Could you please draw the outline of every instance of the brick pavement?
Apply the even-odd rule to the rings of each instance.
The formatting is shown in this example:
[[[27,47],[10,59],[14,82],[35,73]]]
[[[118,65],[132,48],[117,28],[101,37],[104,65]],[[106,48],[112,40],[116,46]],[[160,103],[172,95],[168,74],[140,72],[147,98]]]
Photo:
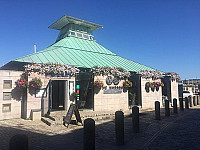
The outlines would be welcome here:
[[[115,146],[115,133],[114,120],[102,120],[96,122],[96,150],[103,150],[110,149],[108,150],[129,149],[159,149],[160,146],[163,148],[168,144],[168,141],[162,144],[162,140],[160,141],[160,145],[155,144],[161,139],[166,139],[164,134],[167,134],[170,138],[170,136],[174,136],[175,132],[171,135],[170,133],[171,129],[174,124],[178,127],[183,122],[179,122],[179,120],[186,118],[200,111],[200,106],[196,106],[191,110],[186,110],[183,112],[181,112],[177,115],[173,115],[170,117],[164,117],[164,110],[161,111],[161,115],[162,119],[159,121],[154,119],[154,111],[143,111],[140,115],[140,128],[141,132],[136,134],[132,132],[132,122],[131,117],[125,117],[125,146]],[[19,133],[28,135],[29,141],[29,149],[32,150],[55,150],[64,150],[66,149],[79,150],[83,149],[83,127],[71,125],[67,128],[63,126],[55,126],[51,127],[46,125],[40,121],[34,121],[18,119],[14,119],[12,120],[8,120],[0,121],[0,150],[4,150],[8,149],[8,142],[10,138],[14,135]],[[194,117],[193,121],[198,118],[199,117]]]

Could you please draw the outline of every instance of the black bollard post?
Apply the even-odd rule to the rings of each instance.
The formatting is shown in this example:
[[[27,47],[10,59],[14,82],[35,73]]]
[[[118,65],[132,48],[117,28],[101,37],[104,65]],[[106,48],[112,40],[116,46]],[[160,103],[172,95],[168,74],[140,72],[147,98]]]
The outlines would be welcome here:
[[[192,101],[192,96],[189,96],[189,102],[191,108],[193,106]]]
[[[169,100],[165,100],[165,116],[168,116],[169,118],[170,114],[169,103]]]
[[[84,150],[95,150],[95,121],[93,119],[89,118],[85,120],[84,121],[84,126],[83,141],[83,146]]]
[[[193,97],[194,105],[195,106],[197,106],[197,96],[195,96]]]
[[[182,111],[184,111],[183,102],[183,98],[181,98],[183,97],[179,98],[179,103],[181,112]]]
[[[160,102],[159,101],[155,101],[155,118],[156,120],[160,120]]]
[[[178,113],[177,108],[177,99],[175,97],[173,100],[173,113]]]
[[[115,114],[115,126],[116,140],[116,144],[119,145],[124,145],[124,113],[121,111],[116,111]]]
[[[185,109],[189,109],[189,106],[188,97],[185,97]]]
[[[20,134],[18,134],[14,136],[10,139],[9,146],[9,150],[28,150],[28,137],[26,135]]]
[[[133,132],[138,133],[139,133],[139,108],[137,106],[133,106],[135,107],[132,107],[132,118],[133,128]]]

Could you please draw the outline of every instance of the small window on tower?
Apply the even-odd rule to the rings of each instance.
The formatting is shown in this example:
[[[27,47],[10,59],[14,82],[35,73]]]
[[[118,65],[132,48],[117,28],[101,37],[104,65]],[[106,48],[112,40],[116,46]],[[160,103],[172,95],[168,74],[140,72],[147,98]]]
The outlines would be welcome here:
[[[70,34],[71,36],[75,36],[75,32],[71,31]]]
[[[86,39],[89,39],[89,36],[85,34],[82,36]]]
[[[79,33],[77,33],[77,37],[81,37],[81,39],[83,35]]]

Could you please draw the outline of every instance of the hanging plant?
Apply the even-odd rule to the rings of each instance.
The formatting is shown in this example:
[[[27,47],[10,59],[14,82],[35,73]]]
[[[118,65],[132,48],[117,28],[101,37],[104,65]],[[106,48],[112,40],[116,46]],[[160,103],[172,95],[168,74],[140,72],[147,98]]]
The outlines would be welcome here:
[[[163,76],[161,72],[157,71],[151,71],[143,70],[136,73],[139,74],[144,78],[147,79],[153,78],[151,79],[154,80],[163,78]]]
[[[96,76],[106,76],[110,75],[118,77],[121,79],[124,79],[130,77],[130,72],[120,67],[100,67],[96,66],[92,68],[91,69],[91,70],[94,74]]]
[[[153,81],[150,85],[151,88],[154,88],[155,86],[154,82]]]
[[[164,83],[162,81],[160,84],[161,87],[164,87]]]
[[[131,87],[133,86],[131,85],[133,85],[131,81],[124,81],[123,83],[123,87],[128,87],[126,88]]]
[[[18,79],[15,83],[16,85],[16,87],[21,88],[26,88],[28,86],[28,82],[23,78]]]
[[[42,86],[42,82],[40,78],[34,77],[36,78],[34,78],[30,81],[29,82],[29,87],[36,88],[40,88]]]
[[[77,97],[78,93],[77,92],[73,92],[70,96],[74,97],[75,99]]]
[[[166,76],[170,76],[172,81],[176,81],[174,80],[178,81],[181,80],[180,76],[178,76],[180,75],[174,72],[169,72],[165,73]]]
[[[160,82],[146,82],[145,87],[146,88],[152,87],[150,88],[157,87],[161,87],[159,86],[163,87],[164,85],[164,83]]]
[[[61,65],[58,63],[55,64],[51,63],[45,63],[47,64],[43,63],[39,64],[40,63],[37,63],[33,64],[28,64],[24,66],[26,72],[30,73],[34,72],[32,73],[44,74],[61,75],[65,75],[63,76],[68,75],[75,76],[75,74],[79,73],[80,70],[77,68],[73,66],[68,65],[64,64],[66,65]]]
[[[28,82],[26,80],[26,75],[23,73],[20,78],[21,79],[18,79],[15,83],[16,87],[21,88],[26,88],[28,86]]]
[[[151,84],[150,82],[146,82],[145,87],[149,88]]]
[[[103,82],[99,80],[97,80],[95,81],[93,86],[96,87],[100,88],[104,86]]]

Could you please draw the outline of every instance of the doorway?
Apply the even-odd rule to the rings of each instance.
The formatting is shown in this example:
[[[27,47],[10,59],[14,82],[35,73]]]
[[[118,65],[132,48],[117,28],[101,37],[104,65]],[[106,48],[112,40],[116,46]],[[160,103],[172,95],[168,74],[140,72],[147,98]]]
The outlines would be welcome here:
[[[53,80],[52,83],[52,109],[55,110],[64,110],[64,103],[65,97],[64,93],[65,95],[64,89],[65,89],[64,85],[65,87],[65,82],[62,80]]]
[[[94,76],[93,78],[93,73],[89,72],[80,72],[76,77],[76,86],[79,86],[79,97],[76,102],[77,104],[79,109],[88,109],[93,110],[94,106],[94,99],[93,86]]]

